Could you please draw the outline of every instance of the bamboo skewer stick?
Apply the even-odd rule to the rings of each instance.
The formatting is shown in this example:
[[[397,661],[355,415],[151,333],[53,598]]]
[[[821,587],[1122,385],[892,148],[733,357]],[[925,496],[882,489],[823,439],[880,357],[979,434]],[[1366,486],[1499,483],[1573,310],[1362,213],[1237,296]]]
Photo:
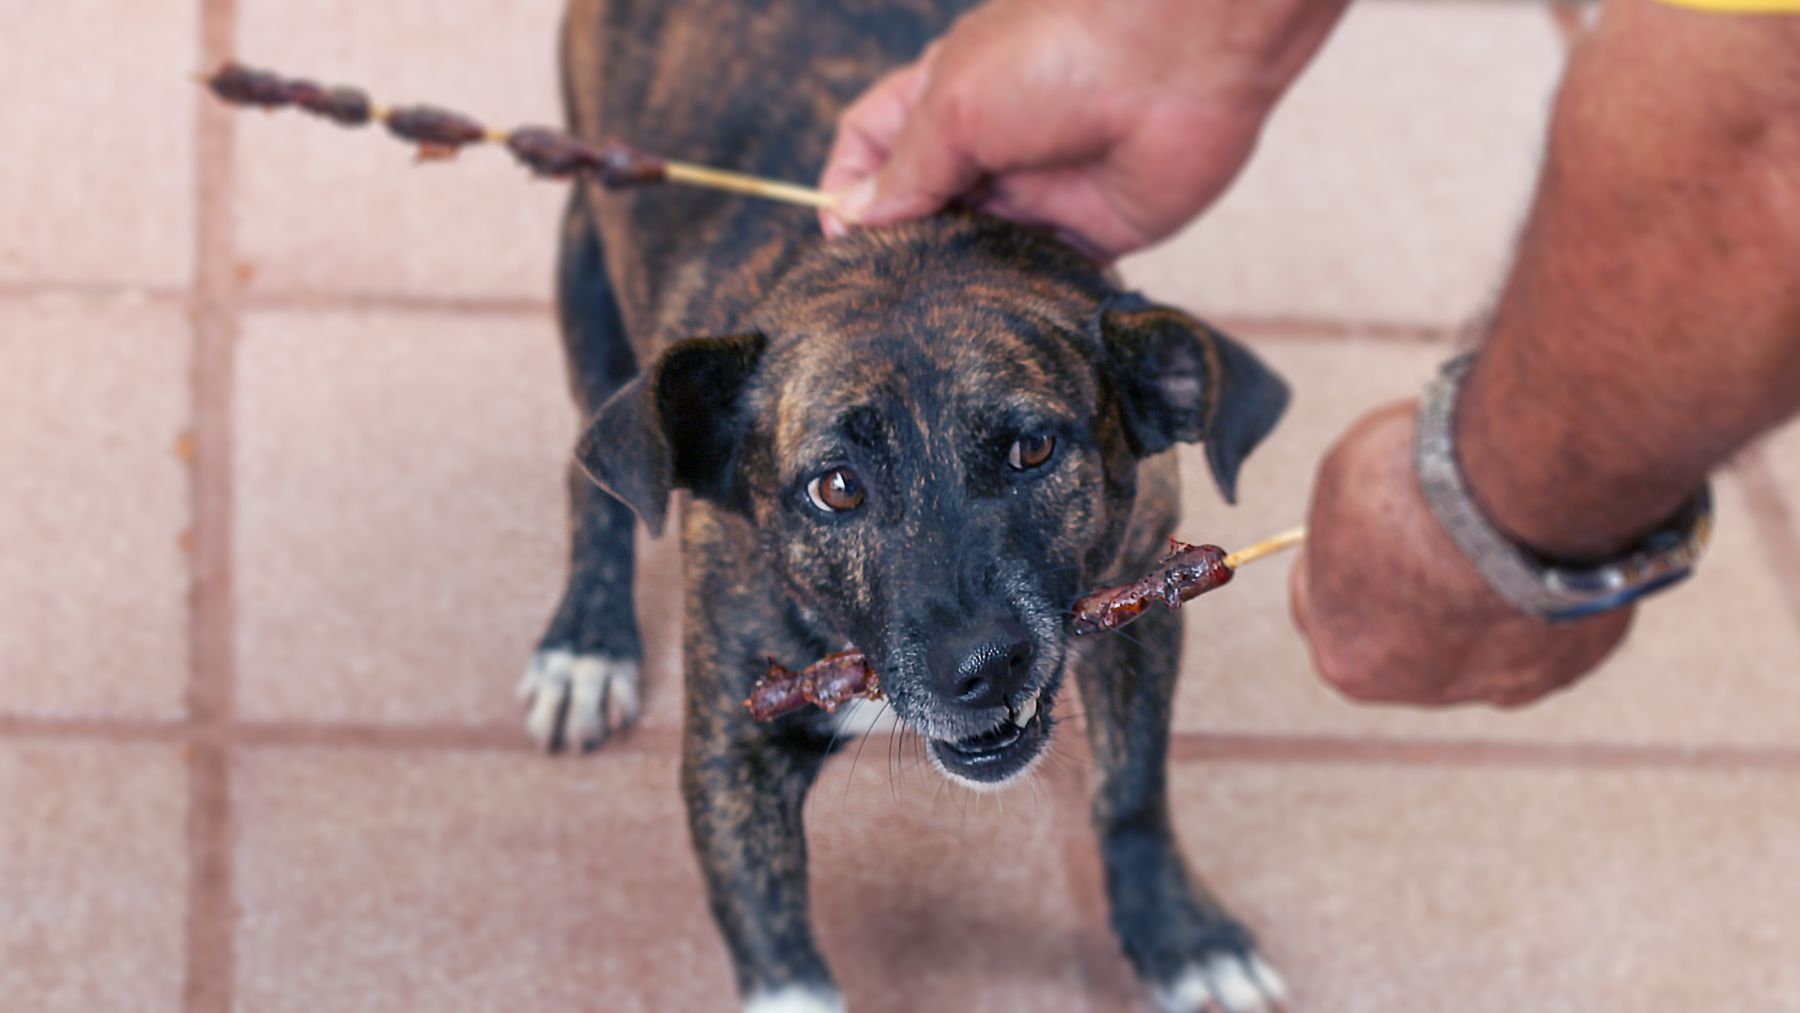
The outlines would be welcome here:
[[[812,187],[665,158],[638,150],[614,138],[594,146],[561,131],[538,127],[504,130],[488,127],[461,113],[425,105],[388,107],[374,103],[362,90],[294,79],[228,62],[212,74],[195,76],[218,97],[229,104],[275,109],[292,106],[350,128],[381,122],[393,135],[418,144],[420,160],[450,159],[465,145],[488,143],[502,146],[536,174],[550,178],[591,177],[611,190],[666,181],[747,195],[812,208],[829,208],[835,203],[831,196]]]
[[[757,176],[684,162],[670,160],[665,163],[665,174],[668,181],[732,192],[814,208],[825,209],[836,205],[833,197],[819,189]]]
[[[1225,566],[1235,569],[1273,554],[1296,546],[1302,542],[1306,535],[1306,527],[1299,526],[1226,555],[1223,561]]]
[[[1142,616],[1154,603],[1175,611],[1184,603],[1230,582],[1239,567],[1301,543],[1306,529],[1296,528],[1229,554],[1217,545],[1191,545],[1171,539],[1170,550],[1150,573],[1129,583],[1102,588],[1079,598],[1071,608],[1071,629],[1078,636],[1114,631]]]
[[[1100,589],[1078,601],[1072,610],[1072,631],[1078,636],[1114,631],[1140,617],[1153,602],[1174,610],[1190,599],[1229,583],[1237,568],[1298,545],[1304,540],[1306,530],[1302,525],[1228,554],[1214,545],[1192,546],[1177,542],[1154,573],[1132,584]],[[755,721],[766,721],[816,705],[830,713],[850,699],[881,699],[879,675],[860,651],[852,649],[830,655],[798,671],[787,669],[770,657],[767,676],[758,680],[743,703]]]

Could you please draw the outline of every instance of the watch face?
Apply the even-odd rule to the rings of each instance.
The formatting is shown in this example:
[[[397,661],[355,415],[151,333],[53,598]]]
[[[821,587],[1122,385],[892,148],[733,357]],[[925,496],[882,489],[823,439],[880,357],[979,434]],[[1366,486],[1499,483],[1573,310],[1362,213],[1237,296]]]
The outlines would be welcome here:
[[[1661,574],[1653,579],[1624,587],[1614,592],[1561,608],[1544,616],[1549,622],[1572,622],[1614,609],[1678,583],[1692,574],[1692,567],[1684,567]]]

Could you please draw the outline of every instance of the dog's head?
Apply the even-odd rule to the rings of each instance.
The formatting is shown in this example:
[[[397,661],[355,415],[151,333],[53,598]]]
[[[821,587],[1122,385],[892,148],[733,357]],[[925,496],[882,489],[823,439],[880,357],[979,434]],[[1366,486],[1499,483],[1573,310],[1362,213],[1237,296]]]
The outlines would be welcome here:
[[[986,785],[1005,781],[1028,769],[1048,742],[1053,703],[1070,653],[1067,606],[1114,566],[1135,500],[1137,460],[1181,442],[1203,442],[1216,479],[1229,500],[1240,461],[1273,425],[1286,403],[1286,386],[1247,351],[1189,316],[1116,291],[1093,265],[1045,235],[993,220],[945,217],[817,245],[781,274],[746,334],[678,342],[602,408],[577,453],[590,473],[658,530],[674,487],[752,519],[769,565],[801,605],[868,655],[897,714],[927,738],[934,761],[953,777]]]

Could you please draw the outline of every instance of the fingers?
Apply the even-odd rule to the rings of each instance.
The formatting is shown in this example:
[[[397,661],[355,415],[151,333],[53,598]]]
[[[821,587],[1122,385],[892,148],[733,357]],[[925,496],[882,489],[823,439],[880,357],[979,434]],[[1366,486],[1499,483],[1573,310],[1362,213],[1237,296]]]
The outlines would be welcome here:
[[[1044,168],[1016,170],[994,179],[990,195],[979,204],[982,211],[1027,224],[1052,226],[1063,240],[1101,265],[1110,265],[1120,257],[1148,245],[1148,239],[1119,215],[1110,197],[1097,182],[1091,162],[1077,162]]]
[[[875,178],[844,193],[841,206],[846,216],[862,225],[882,225],[923,216],[938,210],[979,182],[982,170],[970,153],[966,136],[972,112],[950,89],[932,89],[929,63],[923,63],[915,86],[920,90]]]
[[[821,189],[840,198],[859,185],[869,185],[887,161],[891,150],[918,99],[926,62],[922,59],[885,75],[842,113],[819,185]],[[848,222],[834,210],[825,210],[820,213],[821,226],[828,237],[835,238],[843,234]]]

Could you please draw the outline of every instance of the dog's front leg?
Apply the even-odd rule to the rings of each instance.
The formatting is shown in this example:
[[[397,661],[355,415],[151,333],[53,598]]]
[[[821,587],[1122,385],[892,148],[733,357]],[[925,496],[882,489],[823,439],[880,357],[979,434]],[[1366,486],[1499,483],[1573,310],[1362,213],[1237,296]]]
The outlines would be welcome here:
[[[1097,768],[1092,818],[1099,840],[1114,930],[1139,977],[1152,986],[1162,1007],[1174,1011],[1223,1010],[1233,1013],[1276,1009],[1282,998],[1282,983],[1257,952],[1250,933],[1231,916],[1187,868],[1171,825],[1166,788],[1166,769],[1172,694],[1179,663],[1181,628],[1178,616],[1159,612],[1134,623],[1129,634],[1106,638],[1079,679]]]
[[[710,680],[690,678],[689,714],[684,739],[682,782],[694,848],[707,883],[712,913],[729,947],[744,1008],[755,1013],[828,1013],[843,1010],[842,999],[814,943],[810,925],[805,843],[802,817],[803,801],[823,762],[826,750],[798,729],[752,723],[734,694],[712,690],[716,699],[694,700],[694,690]]]

